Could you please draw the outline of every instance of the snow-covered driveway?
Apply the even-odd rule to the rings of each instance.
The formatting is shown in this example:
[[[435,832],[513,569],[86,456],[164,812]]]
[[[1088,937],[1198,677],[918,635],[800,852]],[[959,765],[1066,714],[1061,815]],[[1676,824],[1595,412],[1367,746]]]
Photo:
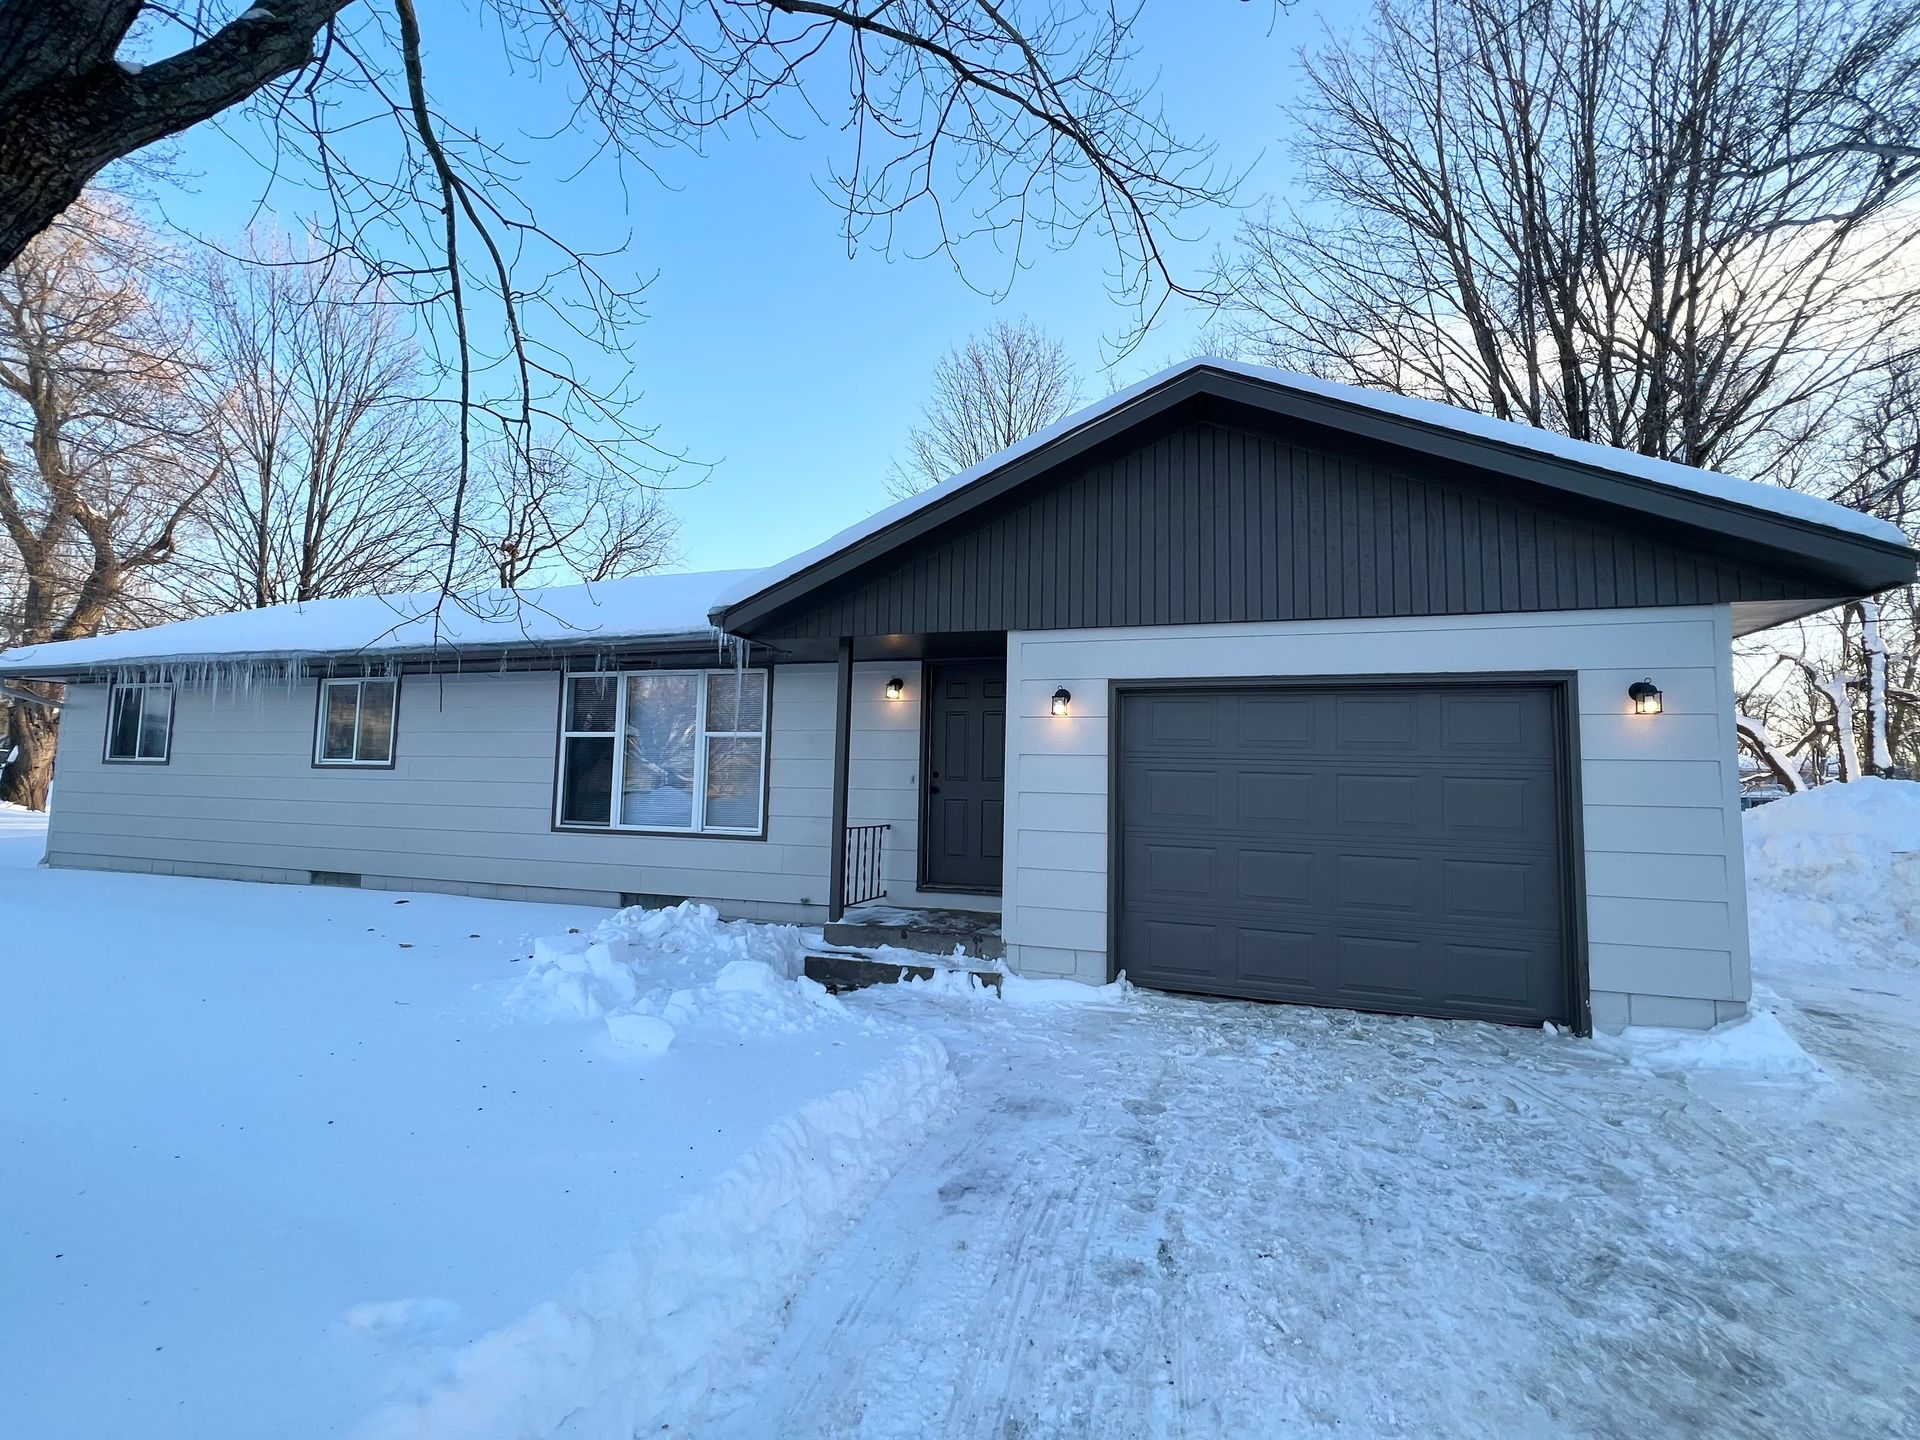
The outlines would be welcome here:
[[[1033,1009],[882,991],[861,1000],[889,1013],[913,1012],[946,1043],[960,1077],[964,1111],[911,1159],[797,1299],[781,1341],[694,1433],[727,1437],[1354,1436],[1890,1436],[1920,1428],[1920,1222],[1920,1088],[1914,1074],[1920,991],[1911,974],[1828,975],[1791,1027],[1817,1050],[1837,1084],[1646,1074],[1590,1043],[1504,1028],[1145,996],[1129,1004]]]

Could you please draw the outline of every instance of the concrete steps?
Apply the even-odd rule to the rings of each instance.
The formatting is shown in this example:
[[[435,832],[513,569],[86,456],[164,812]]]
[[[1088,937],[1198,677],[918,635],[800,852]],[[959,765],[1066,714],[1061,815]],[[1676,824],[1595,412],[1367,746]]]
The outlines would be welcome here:
[[[894,984],[906,979],[928,980],[941,973],[962,973],[970,975],[979,983],[998,993],[1003,975],[999,970],[977,969],[961,964],[903,964],[897,959],[882,960],[861,951],[822,951],[807,954],[803,972],[835,994],[879,984]]]

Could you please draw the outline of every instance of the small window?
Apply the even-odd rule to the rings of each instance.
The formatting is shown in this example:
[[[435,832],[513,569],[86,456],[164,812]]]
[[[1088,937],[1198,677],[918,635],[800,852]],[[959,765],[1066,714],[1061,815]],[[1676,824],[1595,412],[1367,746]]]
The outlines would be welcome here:
[[[169,758],[173,703],[172,686],[164,684],[114,685],[111,690],[104,759],[113,762],[165,764]]]
[[[325,766],[354,766],[387,767],[393,765],[397,679],[328,680],[321,682],[316,729],[315,764]]]
[[[568,676],[565,682],[557,820],[560,825],[611,829],[756,835],[762,830],[768,678],[766,670],[744,671],[652,671]]]

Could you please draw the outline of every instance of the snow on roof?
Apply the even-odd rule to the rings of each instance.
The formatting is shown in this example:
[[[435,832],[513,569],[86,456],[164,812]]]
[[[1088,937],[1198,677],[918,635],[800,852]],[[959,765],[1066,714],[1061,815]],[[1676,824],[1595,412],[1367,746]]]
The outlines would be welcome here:
[[[1492,418],[1440,403],[1370,390],[1222,358],[1201,357],[1167,368],[1074,413],[942,483],[893,505],[768,569],[643,576],[586,585],[473,595],[441,607],[435,632],[436,593],[325,600],[212,616],[93,638],[0,652],[0,674],[62,673],[127,664],[568,645],[700,635],[712,628],[709,617],[753,597],[1191,371],[1206,368],[1464,435],[1895,545],[1908,544],[1899,527],[1838,504],[1779,487],[1713,473]]]
[[[1439,402],[1337,383],[1298,373],[1204,355],[1173,365],[1071,414],[935,486],[895,503],[815,546],[751,576],[719,594],[714,610],[726,610],[762,593],[850,547],[1189,372],[1208,369],[1502,445],[1880,541],[1906,546],[1908,538],[1897,526],[1842,505],[1782,487],[1711,472],[1486,416]]]
[[[0,673],[74,672],[96,667],[169,662],[235,661],[285,657],[371,655],[405,652],[481,650],[532,645],[568,646],[710,634],[707,615],[716,594],[749,578],[753,572],[736,570],[686,574],[658,574],[565,587],[477,593],[440,605],[436,630],[437,593],[319,600],[204,617],[143,629],[0,652]]]

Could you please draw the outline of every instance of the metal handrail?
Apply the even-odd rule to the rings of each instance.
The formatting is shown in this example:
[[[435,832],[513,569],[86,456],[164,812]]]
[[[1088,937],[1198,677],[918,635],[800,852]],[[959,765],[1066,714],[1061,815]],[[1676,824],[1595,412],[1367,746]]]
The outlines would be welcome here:
[[[883,823],[847,827],[845,834],[846,858],[846,903],[849,907],[884,898],[886,894],[882,877],[883,835],[891,826]]]

